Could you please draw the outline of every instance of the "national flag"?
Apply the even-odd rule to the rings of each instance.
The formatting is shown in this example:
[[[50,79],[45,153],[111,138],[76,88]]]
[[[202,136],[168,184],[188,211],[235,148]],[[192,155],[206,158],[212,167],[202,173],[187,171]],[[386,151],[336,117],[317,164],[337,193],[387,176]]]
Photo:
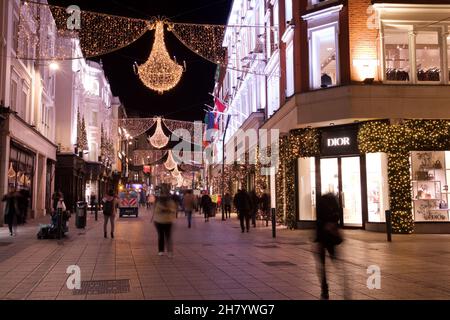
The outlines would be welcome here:
[[[222,113],[226,110],[227,106],[221,101],[216,96],[215,101],[215,106],[218,112]]]

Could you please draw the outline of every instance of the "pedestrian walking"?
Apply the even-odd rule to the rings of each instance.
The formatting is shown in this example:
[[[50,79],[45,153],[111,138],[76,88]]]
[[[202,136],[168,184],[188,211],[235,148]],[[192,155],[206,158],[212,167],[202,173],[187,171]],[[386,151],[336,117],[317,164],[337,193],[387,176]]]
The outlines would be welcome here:
[[[266,189],[264,189],[262,196],[261,194],[260,203],[260,208],[264,217],[266,221],[266,226],[268,226],[268,223],[270,219],[270,197]]]
[[[146,205],[147,199],[146,194],[144,189],[141,189],[139,195],[139,206],[141,207],[145,207]]]
[[[183,201],[183,206],[185,213],[187,217],[188,223],[188,228],[191,228],[192,220],[192,214],[195,207],[195,197],[193,194],[192,190],[187,190],[184,196]]]
[[[20,219],[20,224],[25,224],[27,220],[28,216],[28,212],[30,197],[31,197],[30,192],[26,189],[22,188],[19,192],[18,204],[20,213],[19,215]]]
[[[201,199],[201,206],[203,214],[204,214],[205,222],[209,222],[209,218],[212,212],[213,206],[212,200],[211,198],[206,191],[205,192]]]
[[[108,222],[110,222],[111,226],[111,238],[114,238],[115,221],[116,215],[116,208],[117,208],[119,204],[119,200],[118,199],[115,195],[113,190],[109,190],[108,194],[102,200],[103,204],[104,226],[104,238],[107,238],[108,229],[107,231]]]
[[[176,218],[176,213],[178,209],[176,203],[170,193],[169,187],[167,185],[163,185],[161,188],[160,196],[157,197],[155,205],[154,214],[152,219],[157,230],[158,236],[158,255],[163,256],[166,248],[167,249],[168,258],[173,256],[172,231],[172,225]]]
[[[239,219],[242,232],[243,233],[244,233],[246,229],[249,233],[250,225],[251,200],[250,197],[246,191],[245,189],[240,189],[236,195],[235,196],[233,201],[234,205],[238,212]],[[245,221],[245,226],[244,224]]]
[[[224,207],[224,212],[225,218],[231,218],[231,212],[232,198],[229,192],[224,195],[223,201]]]
[[[259,206],[259,198],[257,195],[255,190],[254,189],[250,192],[249,197],[250,195],[250,201],[251,209],[250,214],[253,227],[256,228],[256,217],[258,212]]]
[[[8,226],[11,237],[17,235],[17,224],[19,223],[20,215],[20,211],[18,202],[19,200],[20,194],[13,189],[9,189],[11,190],[2,198],[2,202],[5,202],[4,221]]]
[[[52,199],[52,208],[55,213],[57,210],[57,206],[60,199],[63,198],[63,192],[62,194],[61,190],[59,190],[54,193],[53,192]]]
[[[336,246],[340,244],[343,240],[339,230],[339,205],[336,196],[331,193],[320,196],[317,205],[317,209],[316,238],[317,246],[318,274],[321,285],[321,299],[325,300],[329,299],[329,290],[327,280],[325,264],[326,260],[326,251],[328,252],[332,260],[336,260],[337,255],[336,252]]]

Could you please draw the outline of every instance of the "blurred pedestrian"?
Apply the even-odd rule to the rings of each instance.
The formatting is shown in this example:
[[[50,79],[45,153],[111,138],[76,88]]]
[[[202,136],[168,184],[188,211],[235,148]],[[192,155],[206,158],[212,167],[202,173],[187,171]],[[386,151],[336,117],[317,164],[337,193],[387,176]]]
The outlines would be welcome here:
[[[231,212],[232,198],[229,192],[224,195],[223,201],[224,207],[224,212],[225,218],[231,218]]]
[[[20,215],[20,219],[19,224],[25,224],[27,220],[28,216],[28,211],[30,199],[31,196],[29,191],[28,190],[23,188],[19,192],[20,195],[18,203],[19,207]]]
[[[96,210],[97,201],[96,196],[93,192],[92,192],[90,196],[90,200],[91,214]]]
[[[253,227],[256,228],[256,217],[258,212],[259,206],[259,198],[257,195],[255,190],[254,189],[250,192],[249,197],[250,195],[250,201],[251,209],[250,214],[252,222]]]
[[[141,189],[139,195],[139,206],[141,207],[145,207],[146,205],[146,201],[147,203],[146,199],[147,199],[145,190],[143,189]]]
[[[60,199],[61,198],[63,198],[63,194],[60,189],[59,190],[54,193],[53,192],[52,199],[52,208],[55,213],[57,210],[57,206]]]
[[[268,223],[270,219],[270,197],[266,189],[264,189],[262,196],[261,194],[260,203],[260,208],[264,217],[266,221],[266,226],[268,226]]]
[[[103,204],[104,226],[104,238],[107,238],[107,226],[109,221],[111,225],[111,238],[114,238],[115,222],[116,214],[116,210],[119,205],[119,201],[117,197],[115,196],[114,192],[115,191],[111,189],[106,196],[102,199]]]
[[[176,218],[176,213],[178,209],[177,205],[173,198],[170,194],[170,191],[167,185],[162,185],[160,193],[156,200],[153,219],[158,235],[158,255],[163,256],[167,244],[167,249],[168,257],[173,257],[173,246],[171,237],[172,229],[172,225]]]
[[[209,222],[209,218],[212,212],[213,206],[212,200],[211,198],[205,190],[204,194],[201,199],[201,206],[203,214],[204,214],[205,222]]]
[[[235,208],[237,209],[240,222],[241,229],[243,234],[245,232],[245,228],[249,233],[250,225],[251,202],[251,201],[250,197],[244,188],[238,191],[233,200]],[[245,224],[244,226],[244,222],[245,220]]]
[[[326,260],[326,252],[327,250],[332,260],[336,260],[337,255],[336,252],[336,246],[340,244],[343,240],[339,230],[339,225],[338,225],[340,217],[339,212],[340,210],[337,198],[334,194],[328,193],[320,197],[317,203],[317,217],[316,240],[317,244],[318,274],[321,285],[321,299],[325,300],[329,299],[329,290],[327,281],[325,264]]]
[[[187,217],[188,223],[188,228],[191,228],[192,219],[192,215],[195,205],[195,197],[193,194],[192,190],[187,190],[184,196],[183,201],[183,207]]]
[[[17,225],[19,221],[20,217],[19,201],[20,195],[14,188],[11,188],[9,192],[2,198],[2,202],[5,202],[4,221],[8,225],[9,231],[11,236],[17,235]]]

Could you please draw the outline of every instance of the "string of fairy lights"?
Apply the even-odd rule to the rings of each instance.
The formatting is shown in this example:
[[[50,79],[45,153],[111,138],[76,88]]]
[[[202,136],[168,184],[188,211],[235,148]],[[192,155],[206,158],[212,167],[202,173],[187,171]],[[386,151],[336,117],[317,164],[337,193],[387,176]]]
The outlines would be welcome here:
[[[164,42],[164,28],[173,33],[176,38],[192,51],[203,58],[222,67],[248,74],[264,74],[259,70],[251,70],[249,61],[233,63],[233,59],[228,59],[226,50],[222,46],[226,30],[232,28],[239,30],[243,28],[267,28],[263,26],[248,26],[240,25],[236,26],[186,23],[175,23],[162,18],[154,18],[149,20],[125,17],[82,10],[75,12],[63,7],[30,1],[21,1],[18,35],[17,58],[25,60],[50,61],[90,58],[104,55],[121,49],[131,44],[140,38],[148,31],[154,30],[155,35],[153,45],[148,60],[140,66],[135,65],[135,70],[140,79],[145,86],[161,94],[174,88],[179,82],[186,67],[179,64],[171,58]],[[38,26],[45,25],[54,30],[54,42],[51,41],[52,36],[44,35],[41,31],[30,25],[29,21],[37,21]],[[76,50],[73,45],[74,41],[79,43],[80,50]]]

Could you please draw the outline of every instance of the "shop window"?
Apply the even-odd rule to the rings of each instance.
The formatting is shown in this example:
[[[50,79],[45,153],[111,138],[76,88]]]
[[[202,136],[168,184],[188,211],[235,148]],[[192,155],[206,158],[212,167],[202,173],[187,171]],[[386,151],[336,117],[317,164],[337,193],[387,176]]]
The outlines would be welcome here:
[[[316,199],[315,158],[299,158],[298,161],[298,188],[299,210],[299,216],[301,221],[316,221]]]
[[[448,70],[448,74],[449,84],[450,82],[450,34],[447,38],[447,56]]]
[[[449,211],[448,207],[449,197],[448,185],[450,180],[450,151],[440,151],[438,152],[412,152],[411,156],[412,188],[412,192],[413,206],[415,221],[420,222],[449,222]]]
[[[290,42],[286,49],[286,96],[289,97],[293,95],[295,90],[294,87],[294,50],[293,42]]]
[[[314,89],[324,88],[337,85],[338,83],[338,59],[337,30],[337,26],[333,26],[317,30],[312,30],[310,33],[310,47],[311,55],[310,53],[311,84]]]
[[[398,28],[386,28],[384,34],[385,68],[386,66],[386,80],[391,81],[401,81],[406,82],[410,81],[410,72],[409,49],[409,39],[408,30]]]
[[[438,32],[430,31],[419,31],[416,36],[416,58],[417,80],[420,82],[439,82],[441,79],[441,57]]]
[[[385,222],[385,211],[389,209],[389,201],[387,168],[388,164],[387,155],[383,153],[378,153],[374,154],[367,154],[366,157],[367,179],[367,190],[368,212],[368,222]]]

